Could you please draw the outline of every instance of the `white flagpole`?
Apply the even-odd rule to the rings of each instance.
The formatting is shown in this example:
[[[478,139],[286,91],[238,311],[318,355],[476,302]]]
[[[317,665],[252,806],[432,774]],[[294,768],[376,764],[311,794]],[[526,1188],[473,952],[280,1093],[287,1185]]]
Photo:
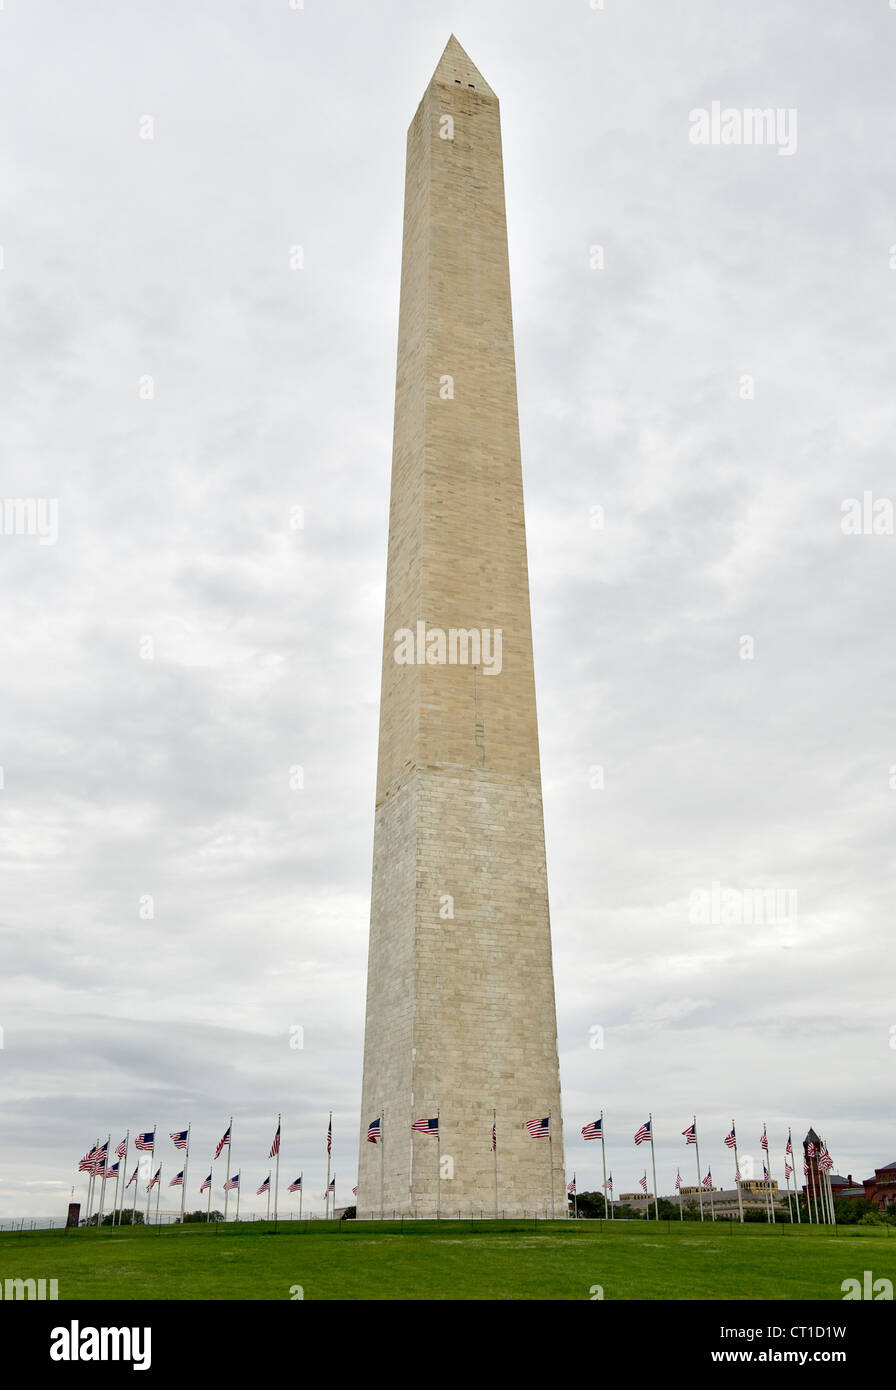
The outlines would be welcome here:
[[[118,1166],[115,1181],[115,1190],[113,1198],[112,1219],[112,1226],[117,1225],[116,1216],[119,1209],[118,1197],[121,1178],[121,1166],[122,1160],[118,1159]]]
[[[210,1208],[213,1182],[210,1181],[208,1190],[207,1209],[207,1222],[210,1222]],[[213,1177],[213,1160],[210,1164],[210,1177]]]
[[[384,1156],[385,1138],[384,1109],[381,1109],[380,1116],[380,1133],[379,1137],[380,1155],[380,1216],[381,1222],[384,1218]]]
[[[736,1130],[733,1118],[732,1121],[732,1133],[735,1137],[734,1151],[736,1170],[736,1184],[738,1199],[739,1219],[742,1224],[744,1220],[742,1194],[740,1173],[736,1139]]]
[[[683,1212],[682,1199],[680,1175],[680,1167],[678,1167],[677,1174],[678,1179],[677,1186],[679,1201],[680,1219],[683,1223]]]
[[[108,1167],[109,1152],[111,1144],[111,1132],[106,1143],[101,1175],[99,1215],[98,1216],[98,1228],[102,1226],[103,1222],[104,1204],[106,1174]]]
[[[271,1194],[270,1181],[270,1173],[269,1175],[267,1193],[267,1220],[270,1221]]]
[[[136,1204],[138,1194],[139,1182],[139,1159],[138,1161],[134,1181],[135,1192],[134,1193],[132,1207],[132,1228],[136,1224],[135,1220]]]
[[[124,1199],[126,1189],[124,1185],[127,1177],[127,1172],[129,1149],[129,1127],[126,1131],[125,1146],[125,1153],[124,1157],[121,1161],[124,1166],[122,1173],[122,1187],[118,1215],[118,1224],[121,1225],[121,1218]]]
[[[698,1185],[698,1197],[701,1222],[705,1220],[704,1215],[702,1195],[702,1175],[699,1154],[699,1143],[696,1119],[695,1114],[693,1118],[695,1141],[695,1145]]]
[[[229,1190],[227,1184],[230,1178],[231,1155],[232,1145],[232,1117],[231,1115],[228,1127],[227,1160],[226,1168],[225,1187],[224,1221],[227,1222]]]
[[[604,1112],[601,1110],[600,1120],[601,1138],[602,1160],[603,1192],[605,1204],[605,1220],[608,1215],[607,1179],[604,1134]]]
[[[238,1223],[239,1216],[240,1184],[238,1181],[237,1188],[237,1201],[235,1217],[236,1222]],[[238,1179],[242,1175],[238,1174]]]
[[[151,1133],[153,1134],[150,1163],[150,1179],[147,1189],[146,1223],[148,1226],[150,1211],[152,1174],[151,1167],[153,1161],[154,1163],[156,1141],[158,1130],[156,1122]]]
[[[766,1140],[765,1159],[765,1166],[768,1176],[767,1183],[770,1218],[771,1224],[776,1224],[776,1219],[772,1186],[772,1180],[770,1160],[770,1148],[768,1147],[767,1132],[767,1127],[764,1122],[764,1136]]]
[[[652,1118],[652,1112],[649,1113],[650,1127],[650,1135],[653,1179],[654,1191],[655,1219],[659,1221],[658,1210],[658,1199],[655,1162],[654,1133]]]
[[[91,1165],[88,1181],[88,1188],[87,1207],[85,1220],[85,1224],[89,1223],[92,1212],[92,1204],[94,1189],[95,1174],[93,1165]],[[99,1146],[98,1136],[92,1149],[94,1154]]]
[[[550,1178],[551,1198],[551,1206],[552,1220],[555,1219],[554,1173],[553,1167],[552,1146],[552,1114],[549,1109],[548,1124],[549,1152]]]
[[[711,1175],[711,1170],[709,1170],[708,1175],[710,1178],[709,1194],[711,1211],[711,1218],[713,1222],[715,1221],[714,1208],[713,1191]]]
[[[183,1225],[185,1212],[184,1208],[188,1174],[189,1146],[190,1138],[191,1124],[188,1124],[187,1139],[187,1143],[184,1152],[185,1156],[184,1163],[181,1202],[181,1215],[179,1219]]]
[[[280,1146],[281,1148],[280,1131],[282,1118],[282,1114],[278,1114],[278,1129],[277,1127],[278,1138],[275,1168],[274,1216],[275,1223],[277,1222],[278,1210],[279,1176]]]
[[[329,1218],[329,1202],[330,1182],[331,1160],[332,1138],[332,1112],[329,1112],[328,1132],[327,1149],[328,1147],[327,1170],[327,1179],[325,1193],[325,1220]]]
[[[797,1224],[801,1224],[801,1218],[799,1194],[798,1181],[798,1177],[795,1165],[795,1157],[792,1146],[792,1131],[789,1127],[788,1134],[788,1139],[790,1150],[790,1164],[792,1172],[797,1221]]]
[[[300,1176],[299,1201],[299,1220],[301,1223],[302,1215],[303,1182],[303,1173]]]
[[[156,1225],[160,1224],[160,1218],[159,1214],[160,1206],[160,1197],[162,1182],[162,1163],[160,1163],[159,1170],[159,1179],[157,1187],[156,1219]]]
[[[437,1212],[437,1220],[440,1220],[440,1177],[441,1173],[440,1152],[441,1135],[440,1114],[440,1109],[437,1107]]]

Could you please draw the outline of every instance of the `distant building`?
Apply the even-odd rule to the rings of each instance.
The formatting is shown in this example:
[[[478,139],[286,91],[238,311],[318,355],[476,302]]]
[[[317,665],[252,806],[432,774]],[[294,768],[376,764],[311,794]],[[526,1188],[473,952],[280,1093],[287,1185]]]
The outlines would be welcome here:
[[[886,1210],[889,1204],[896,1202],[896,1160],[875,1170],[874,1178],[864,1179],[861,1190],[855,1194],[867,1197],[881,1210]],[[854,1195],[851,1193],[841,1193],[840,1195]]]

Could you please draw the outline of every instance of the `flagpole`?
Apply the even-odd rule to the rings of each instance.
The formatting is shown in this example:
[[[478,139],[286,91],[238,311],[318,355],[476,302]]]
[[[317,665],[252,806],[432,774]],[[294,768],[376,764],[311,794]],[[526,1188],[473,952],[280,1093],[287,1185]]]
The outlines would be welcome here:
[[[327,1167],[327,1180],[325,1192],[325,1220],[329,1220],[329,1202],[330,1182],[331,1160],[332,1134],[332,1111],[329,1112],[328,1135],[327,1150],[328,1148]]]
[[[88,1178],[87,1188],[88,1187],[86,1208],[85,1225],[89,1223],[92,1210],[93,1187],[95,1175],[93,1162],[91,1162]],[[99,1146],[98,1136],[90,1153],[95,1154]]]
[[[160,1225],[160,1217],[159,1213],[160,1207],[160,1197],[162,1181],[162,1163],[160,1163],[159,1172],[159,1179],[157,1187],[157,1194],[156,1215],[157,1219],[156,1224]]]
[[[788,1134],[788,1141],[790,1152],[790,1163],[792,1170],[795,1203],[797,1218],[797,1224],[801,1224],[801,1217],[799,1197],[799,1193],[797,1185],[797,1177],[795,1165],[795,1158],[792,1147],[792,1131],[789,1127]]]
[[[380,1134],[379,1138],[380,1154],[380,1216],[381,1222],[384,1218],[384,1156],[385,1140],[384,1109],[381,1109],[380,1116]]]
[[[696,1116],[694,1115],[693,1120],[695,1143],[697,1171],[698,1185],[698,1197],[701,1222],[705,1220],[703,1207],[702,1194],[702,1175],[699,1154],[699,1142],[697,1129]]]
[[[494,1165],[494,1207],[495,1219],[498,1220],[498,1174],[497,1151],[496,1120],[496,1109],[493,1108],[493,1130],[492,1141]]]
[[[232,1145],[232,1117],[231,1115],[228,1127],[227,1160],[225,1182],[225,1195],[224,1218],[225,1224],[227,1220],[229,1191],[227,1184],[230,1178],[231,1153]]]
[[[274,1220],[276,1225],[278,1214],[279,1174],[280,1148],[280,1133],[282,1114],[278,1114],[278,1125],[277,1130],[278,1138],[275,1169],[274,1215]]]
[[[437,1204],[436,1220],[440,1220],[440,1186],[441,1174],[440,1151],[441,1134],[440,1119],[440,1110],[438,1107],[436,1116],[437,1122]]]
[[[299,1220],[301,1223],[302,1215],[303,1182],[303,1173],[300,1176],[299,1201]]]
[[[135,1226],[135,1221],[136,1203],[138,1194],[139,1182],[139,1159],[134,1181],[135,1191],[132,1206],[132,1219],[131,1226]]]
[[[677,1170],[677,1185],[679,1200],[680,1219],[683,1223],[683,1211],[681,1187],[680,1172],[680,1166]]]
[[[605,1220],[609,1213],[608,1209],[607,1184],[606,1163],[604,1133],[604,1112],[601,1111],[600,1119],[602,1160],[603,1192],[605,1204]]]
[[[126,1172],[128,1164],[129,1142],[129,1127],[126,1131],[125,1146],[125,1154],[123,1159],[124,1169],[122,1175],[122,1184],[126,1176]],[[118,1216],[118,1224],[121,1225],[121,1219],[124,1197],[126,1189],[123,1185],[122,1188]]]
[[[187,1186],[188,1172],[189,1146],[190,1138],[191,1124],[188,1124],[187,1137],[187,1142],[185,1150],[185,1158],[183,1174],[181,1205],[181,1215],[180,1220],[182,1225],[184,1222],[184,1214],[185,1195]]]
[[[98,1221],[98,1228],[102,1226],[103,1222],[105,1188],[106,1174],[108,1167],[109,1151],[111,1143],[111,1131],[106,1142],[101,1175],[100,1201]]]
[[[649,1113],[650,1127],[650,1135],[653,1177],[654,1191],[655,1217],[657,1221],[659,1220],[658,1211],[658,1200],[655,1161],[654,1134],[652,1120],[652,1112]]]
[[[553,1167],[552,1144],[552,1113],[549,1109],[548,1124],[549,1152],[550,1176],[551,1200],[551,1206],[552,1220],[555,1219],[554,1173]]]
[[[212,1181],[210,1181],[208,1190],[207,1211],[207,1222],[210,1222],[210,1207],[212,1191]],[[210,1174],[210,1179],[213,1175],[213,1160],[209,1167],[212,1171]]]
[[[776,1219],[772,1186],[772,1180],[770,1160],[770,1150],[767,1140],[767,1127],[764,1121],[764,1136],[766,1140],[765,1159],[765,1165],[768,1176],[767,1180],[769,1207],[771,1224],[776,1224]]]
[[[713,1192],[711,1170],[708,1170],[708,1175],[710,1179],[709,1193],[711,1212],[711,1218],[713,1222],[715,1221]]]
[[[270,1173],[269,1175],[267,1191],[267,1219],[269,1222],[270,1218],[271,1192],[270,1185]]]
[[[117,1165],[115,1193],[113,1197],[112,1220],[112,1225],[116,1226],[116,1215],[118,1208],[118,1198],[119,1186],[121,1179],[121,1159],[119,1159]]]
[[[732,1118],[732,1133],[735,1137],[734,1148],[734,1152],[736,1168],[736,1185],[738,1198],[739,1218],[742,1224],[744,1220],[742,1194],[738,1155],[737,1153],[736,1132],[734,1121]]]
[[[158,1131],[157,1126],[157,1122],[154,1122],[154,1126],[152,1132],[153,1137],[150,1152],[152,1156],[150,1160],[150,1181],[147,1187],[146,1224],[149,1225],[149,1221],[151,1197],[151,1185],[152,1179],[151,1164],[154,1160],[155,1152],[156,1136]]]

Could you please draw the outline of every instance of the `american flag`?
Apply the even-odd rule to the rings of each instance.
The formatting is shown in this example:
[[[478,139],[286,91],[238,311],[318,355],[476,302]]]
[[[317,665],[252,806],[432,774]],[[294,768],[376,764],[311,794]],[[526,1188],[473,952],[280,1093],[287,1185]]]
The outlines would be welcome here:
[[[135,1147],[139,1150],[153,1151],[154,1143],[154,1131],[148,1131],[138,1135],[135,1141]]]
[[[126,1191],[132,1183],[136,1184],[138,1178],[139,1164],[135,1169],[130,1179],[126,1185]]]
[[[215,1154],[215,1160],[219,1157],[224,1147],[231,1145],[231,1126],[228,1126],[228,1128],[217,1146]]]
[[[290,1192],[302,1191],[302,1176],[300,1175],[294,1182],[289,1185],[288,1190]]]
[[[815,1148],[814,1141],[808,1141],[807,1148],[807,1153],[809,1158],[813,1158],[815,1155]]]
[[[708,1170],[706,1177],[702,1180],[702,1184],[705,1188],[710,1189],[712,1188],[712,1181],[711,1170]]]
[[[804,1161],[803,1167],[803,1171],[805,1176],[809,1176],[810,1172],[810,1168],[808,1162]]]
[[[493,1124],[491,1140],[491,1148],[493,1152],[496,1152],[497,1143],[496,1142],[496,1121],[493,1121]]]
[[[381,1117],[378,1117],[369,1124],[367,1132],[367,1142],[375,1144],[379,1142],[381,1137]]]
[[[765,1163],[763,1163],[763,1178],[765,1181],[769,1181],[770,1175]]]
[[[763,1133],[760,1140],[760,1147],[767,1151],[768,1149],[768,1142],[766,1130],[764,1125]]]
[[[104,1174],[108,1150],[108,1141],[107,1141],[94,1150],[92,1171],[95,1175]]]
[[[332,1122],[330,1118],[328,1125],[327,1140],[327,1153],[330,1154],[332,1149]]]
[[[224,1186],[224,1191],[238,1189],[240,1179],[240,1175],[238,1174],[225,1181]]]
[[[738,1167],[737,1167],[735,1176],[736,1184],[739,1184],[741,1181],[741,1175]]]
[[[526,1122],[525,1127],[531,1137],[550,1137],[550,1116],[539,1119],[533,1119]]]
[[[257,1190],[256,1195],[261,1195],[270,1190],[270,1173]]]
[[[735,1148],[736,1143],[735,1129],[733,1125],[731,1130],[724,1140],[725,1145],[730,1148]]]
[[[819,1166],[822,1171],[828,1171],[832,1169],[834,1165],[831,1157],[825,1145],[822,1145],[821,1154],[819,1160]]]
[[[206,1180],[204,1180],[199,1189],[200,1193],[211,1188],[212,1184],[212,1175],[211,1171]]]
[[[357,1197],[358,1193],[358,1188],[359,1187],[355,1186],[352,1189],[352,1194]]]
[[[188,1130],[180,1131],[170,1132],[170,1137],[177,1149],[186,1149],[188,1140]]]
[[[680,1189],[681,1185],[681,1181],[680,1172],[678,1172],[674,1185],[676,1189]]]
[[[634,1141],[637,1146],[643,1142],[651,1140],[651,1121],[647,1120],[639,1129],[634,1136]]]
[[[120,1159],[110,1169],[108,1166],[103,1175],[104,1179],[111,1177],[117,1177],[120,1165]]]
[[[184,1175],[183,1174],[183,1170],[170,1180],[169,1186],[183,1186]]]
[[[125,1140],[122,1140],[116,1148],[115,1152],[119,1160],[125,1156],[127,1146]]]
[[[577,1191],[576,1186],[576,1180],[574,1175],[572,1180],[568,1183],[567,1188],[567,1192],[571,1195],[575,1195]]]
[[[789,1134],[787,1143],[785,1148],[785,1152],[788,1156],[792,1154],[792,1147],[791,1138]]]
[[[587,1124],[582,1129],[582,1135],[585,1140],[593,1140],[602,1137],[602,1120],[598,1119]]]
[[[686,1144],[697,1143],[696,1122],[693,1122],[686,1130],[682,1132],[683,1137],[686,1137]]]
[[[421,1119],[412,1123],[411,1129],[419,1132],[438,1136],[439,1126],[439,1120],[437,1116],[436,1118]]]
[[[332,1192],[335,1196],[335,1190],[336,1180],[334,1175],[330,1182],[329,1187],[325,1196]]]
[[[276,1157],[280,1148],[280,1125],[278,1122],[278,1127],[275,1135],[269,1155],[270,1159]]]
[[[790,1177],[793,1171],[792,1167],[785,1162],[784,1176],[786,1181]]]
[[[646,1171],[644,1175],[639,1181],[639,1185],[641,1185],[646,1194],[647,1190],[647,1186]]]
[[[153,1178],[149,1182],[147,1190],[151,1190],[153,1186],[154,1186],[160,1182],[161,1168],[161,1164]]]
[[[93,1166],[95,1157],[98,1151],[96,1148],[92,1148],[80,1161],[78,1167],[79,1171],[85,1171],[89,1173],[93,1173]]]
[[[611,1172],[605,1184],[606,1188],[613,1189],[613,1183],[612,1174]]]

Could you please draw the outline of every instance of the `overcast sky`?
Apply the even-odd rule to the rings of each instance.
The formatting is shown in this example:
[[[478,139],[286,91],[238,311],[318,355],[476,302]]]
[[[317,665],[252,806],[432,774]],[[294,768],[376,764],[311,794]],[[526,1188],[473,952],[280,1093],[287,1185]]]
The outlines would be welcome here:
[[[310,1209],[322,1210],[327,1112],[333,1108],[338,1202],[348,1201],[356,1175],[406,129],[452,30],[501,100],[567,1161],[582,1190],[599,1185],[600,1151],[578,1133],[603,1107],[617,1193],[635,1186],[645,1162],[631,1135],[653,1110],[660,1193],[695,1169],[680,1132],[697,1112],[703,1164],[730,1187],[734,1168],[722,1141],[733,1116],[747,1156],[767,1121],[776,1178],[788,1126],[825,1135],[839,1171],[861,1178],[895,1157],[896,1004],[892,936],[896,761],[893,534],[843,534],[843,501],[894,497],[896,298],[893,74],[896,16],[885,0],[635,0],[457,3],[411,0],[204,0],[143,4],[8,0],[0,16],[3,497],[58,500],[58,538],[0,534],[2,947],[0,1217],[62,1215],[80,1156],[98,1135],[193,1126],[190,1204],[230,1113],[247,1194],[263,1179],[278,1110],[284,1111],[283,1184],[304,1170]],[[692,144],[691,110],[795,109],[797,147]],[[796,923],[692,922],[694,893],[725,889],[797,893]],[[181,1166],[166,1138],[164,1180]]]

